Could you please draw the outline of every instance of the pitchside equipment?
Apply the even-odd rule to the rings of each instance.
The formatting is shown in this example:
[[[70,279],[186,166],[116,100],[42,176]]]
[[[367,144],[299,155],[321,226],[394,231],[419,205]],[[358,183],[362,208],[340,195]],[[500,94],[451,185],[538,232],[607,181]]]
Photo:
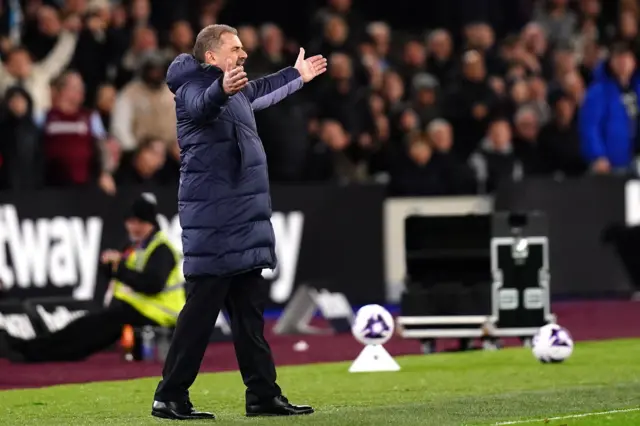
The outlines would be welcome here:
[[[549,298],[549,250],[546,217],[539,213],[521,214],[497,213],[492,215],[475,215],[451,217],[427,217],[415,216],[406,218],[407,288],[402,301],[402,316],[397,319],[403,337],[420,339],[427,354],[435,349],[435,339],[448,338],[460,339],[461,349],[467,349],[475,338],[482,339],[485,349],[499,348],[499,337],[519,337],[526,345],[542,325],[552,321]]]
[[[350,331],[354,316],[351,306],[344,294],[331,292],[325,289],[319,290],[306,285],[300,285],[287,305],[274,327],[274,333],[279,334],[336,334]],[[317,311],[330,325],[329,329],[316,327],[309,325]]]
[[[352,328],[352,332],[354,336],[359,342],[365,344],[364,348],[349,369],[349,372],[368,372],[399,371],[400,367],[383,346],[392,336],[395,328],[393,318],[389,312],[383,307],[379,305],[374,304],[363,306],[357,313]]]

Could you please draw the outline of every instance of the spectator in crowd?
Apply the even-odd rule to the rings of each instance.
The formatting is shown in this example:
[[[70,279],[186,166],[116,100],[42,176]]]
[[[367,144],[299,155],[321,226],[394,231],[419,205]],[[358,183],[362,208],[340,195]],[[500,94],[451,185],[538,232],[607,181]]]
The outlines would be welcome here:
[[[457,133],[458,137],[456,149],[461,158],[466,159],[474,149],[478,141],[484,133],[491,110],[497,102],[496,96],[487,80],[487,74],[483,56],[476,51],[468,51],[463,56],[463,64],[462,77],[447,100],[447,114],[451,119],[452,125],[459,130]]]
[[[124,154],[119,167],[115,175],[115,181],[118,186],[131,186],[149,184],[159,186],[169,185],[170,181],[161,172],[166,161],[167,153],[167,143],[159,139],[147,138],[142,140],[134,152]]]
[[[111,194],[115,193],[115,186],[112,176],[106,171],[106,163],[102,143],[106,138],[106,132],[102,124],[100,117],[96,112],[83,108],[84,96],[84,86],[81,76],[75,72],[65,72],[54,84],[55,93],[53,106],[44,117],[41,125],[43,133],[43,146],[45,161],[45,179],[48,186],[68,187],[75,186],[89,186],[97,183],[105,191]]]
[[[443,156],[439,156],[429,142],[428,136],[420,131],[410,137],[405,152],[397,152],[392,164],[389,194],[395,196],[429,196],[455,194],[460,193],[460,175],[456,174],[457,169],[453,168],[445,161]],[[440,145],[441,149],[446,147]]]
[[[542,128],[539,137],[539,145],[541,160],[547,172],[571,177],[580,176],[586,171],[586,165],[581,153],[579,136],[575,118],[576,104],[572,98],[561,92],[553,93],[551,101],[554,113],[554,119]]]
[[[456,63],[454,57],[453,43],[450,33],[444,29],[437,29],[430,33],[427,39],[427,71],[437,78],[441,85],[447,87],[455,80],[456,74]]]
[[[191,52],[194,40],[194,34],[190,24],[186,21],[177,21],[172,24],[169,40],[169,45],[163,51],[164,58],[167,63],[169,63],[177,56],[182,53],[189,53]]]
[[[453,143],[453,128],[445,119],[435,119],[429,123],[426,129],[426,135],[437,159],[444,169],[448,171],[448,176],[449,185],[447,194],[473,194],[476,190],[474,177],[470,168],[456,157],[452,151]]]
[[[314,33],[320,33],[324,27],[325,23],[333,16],[340,17],[351,30],[350,36],[352,42],[357,42],[362,36],[365,30],[365,24],[364,20],[360,14],[352,9],[352,0],[328,0],[326,7],[320,8],[316,14],[312,22]]]
[[[367,34],[373,47],[373,52],[377,58],[380,66],[385,70],[390,66],[390,58],[389,58],[391,42],[391,30],[388,24],[380,21],[376,21],[369,24],[366,29]]]
[[[249,70],[254,75],[262,75],[271,73],[281,69],[284,65],[289,63],[291,59],[285,49],[285,44],[284,35],[281,29],[276,25],[272,23],[266,23],[261,26],[259,35],[260,39],[260,46],[255,56],[248,62]]]
[[[487,135],[481,142],[479,148],[469,157],[469,165],[474,170],[478,186],[478,192],[482,193],[493,192],[498,186],[502,182],[506,180],[519,180],[523,175],[523,168],[521,163],[514,153],[512,141],[512,132],[508,121],[503,118],[497,118],[490,123]]]
[[[421,124],[424,126],[428,125],[431,121],[437,118],[442,117],[442,113],[438,97],[439,81],[433,76],[426,73],[420,73],[413,76],[411,91],[413,95],[412,109],[418,114]]]
[[[326,57],[330,56],[334,53],[344,53],[352,56],[356,56],[356,49],[353,42],[353,37],[350,37],[349,28],[344,18],[339,15],[332,15],[325,19],[321,38],[315,40],[309,49],[321,54]]]
[[[349,135],[338,121],[332,120],[325,120],[320,126],[318,139],[314,144],[311,151],[307,169],[307,179],[313,181],[334,181],[343,183],[356,181],[360,180],[364,177],[365,171],[362,164],[359,164],[350,157],[347,150],[351,144],[351,139]]]
[[[523,106],[516,112],[513,125],[514,129],[513,146],[514,152],[521,162],[523,167],[524,174],[529,176],[541,174],[544,170],[538,145],[539,127],[540,129],[539,119],[535,110],[529,106]]]
[[[116,71],[115,84],[118,89],[122,89],[131,79],[135,77],[137,71],[142,68],[142,63],[150,54],[158,52],[158,45],[157,36],[155,32],[151,27],[139,26],[133,30],[131,47],[124,53]]]
[[[12,87],[5,93],[4,100],[0,110],[0,158],[0,190],[27,191],[41,188],[43,184],[43,155],[41,143],[40,132],[33,119],[33,103],[28,93],[22,87]]]
[[[586,85],[590,85],[592,81],[594,72],[597,66],[602,62],[603,56],[603,49],[596,40],[590,40],[583,44],[582,48],[581,63],[579,67],[579,71],[583,80]]]
[[[112,47],[109,43],[108,34],[109,14],[108,9],[97,7],[93,7],[84,20],[85,23],[83,28],[80,32],[78,42],[73,59],[72,64],[73,68],[81,74],[85,82],[86,90],[86,106],[93,105],[98,87],[107,80],[107,75],[109,68],[112,52]]]
[[[606,174],[615,171],[628,171],[633,159],[633,154],[638,144],[638,102],[640,94],[640,83],[635,76],[636,61],[633,52],[627,43],[619,42],[612,47],[610,59],[599,68],[594,77],[594,83],[589,89],[580,111],[580,134],[583,153],[593,173]]]
[[[104,128],[108,130],[111,126],[111,117],[115,105],[117,94],[115,87],[110,84],[102,84],[97,88],[96,99],[96,109],[101,119]]]
[[[548,101],[548,87],[544,79],[539,75],[535,75],[528,78],[529,98],[529,106],[534,109],[535,112],[538,117],[540,124],[545,124],[551,119],[551,110]]]
[[[249,57],[252,57],[257,54],[257,51],[260,45],[258,33],[255,27],[248,25],[244,25],[237,28],[239,37],[243,45],[244,50],[249,54]]]
[[[61,30],[55,46],[41,61],[34,63],[31,58],[31,53],[26,48],[18,46],[11,49],[5,57],[5,62],[0,65],[0,96],[4,94],[9,87],[17,85],[25,88],[33,100],[35,116],[45,112],[51,106],[51,94],[50,83],[64,71],[72,59],[77,41],[76,24],[71,18],[65,22],[66,29]]]
[[[146,137],[158,138],[166,141],[170,150],[177,141],[174,97],[164,82],[164,78],[166,71],[166,63],[163,57],[156,53],[138,59],[140,64],[140,77],[135,79],[124,87],[118,96],[114,106],[111,122],[111,132],[121,143],[124,151],[130,151],[135,150],[140,140]]]
[[[549,41],[554,44],[569,42],[572,38],[577,26],[578,20],[576,14],[568,7],[569,0],[544,0],[539,3],[540,7],[537,11],[536,16],[536,21],[542,25],[549,37]]]

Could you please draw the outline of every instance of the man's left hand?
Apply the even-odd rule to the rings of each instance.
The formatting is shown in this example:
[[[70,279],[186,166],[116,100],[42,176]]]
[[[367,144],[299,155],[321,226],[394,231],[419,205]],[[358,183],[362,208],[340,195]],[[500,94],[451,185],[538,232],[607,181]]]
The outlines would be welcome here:
[[[325,72],[327,68],[327,59],[320,55],[313,56],[309,58],[305,59],[305,50],[301,47],[294,67],[299,71],[304,83],[307,83],[319,75]]]
[[[102,253],[101,258],[101,262],[104,264],[109,264],[114,265],[120,262],[121,258],[121,254],[117,251],[113,250],[107,250]]]

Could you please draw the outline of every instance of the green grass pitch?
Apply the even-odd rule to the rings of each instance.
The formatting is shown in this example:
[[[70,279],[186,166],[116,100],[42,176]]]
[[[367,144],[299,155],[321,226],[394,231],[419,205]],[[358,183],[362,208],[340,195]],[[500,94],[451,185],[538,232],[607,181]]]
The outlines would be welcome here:
[[[312,404],[318,412],[307,417],[247,419],[243,415],[243,387],[238,372],[201,375],[192,390],[191,397],[197,408],[216,412],[219,424],[311,425],[403,425],[493,425],[498,424],[607,426],[640,425],[640,340],[619,340],[607,342],[577,343],[573,356],[565,364],[545,365],[538,363],[527,349],[521,348],[498,351],[399,357],[400,373],[347,373],[349,363],[323,364],[279,368],[279,383],[292,401]],[[154,419],[149,414],[152,395],[158,378],[118,382],[108,382],[0,392],[0,425],[66,425],[159,425],[170,421]]]

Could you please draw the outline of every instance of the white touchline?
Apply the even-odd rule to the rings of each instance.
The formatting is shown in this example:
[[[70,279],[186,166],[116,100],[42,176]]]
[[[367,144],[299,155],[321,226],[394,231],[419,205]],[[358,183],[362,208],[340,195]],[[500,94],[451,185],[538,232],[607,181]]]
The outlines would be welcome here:
[[[637,408],[623,409],[581,414],[563,416],[547,418],[538,419],[522,420],[502,422],[495,423],[494,426],[512,425],[533,423],[540,422],[560,420],[578,418],[597,416],[612,414],[626,413],[631,412],[640,411],[640,407]]]

